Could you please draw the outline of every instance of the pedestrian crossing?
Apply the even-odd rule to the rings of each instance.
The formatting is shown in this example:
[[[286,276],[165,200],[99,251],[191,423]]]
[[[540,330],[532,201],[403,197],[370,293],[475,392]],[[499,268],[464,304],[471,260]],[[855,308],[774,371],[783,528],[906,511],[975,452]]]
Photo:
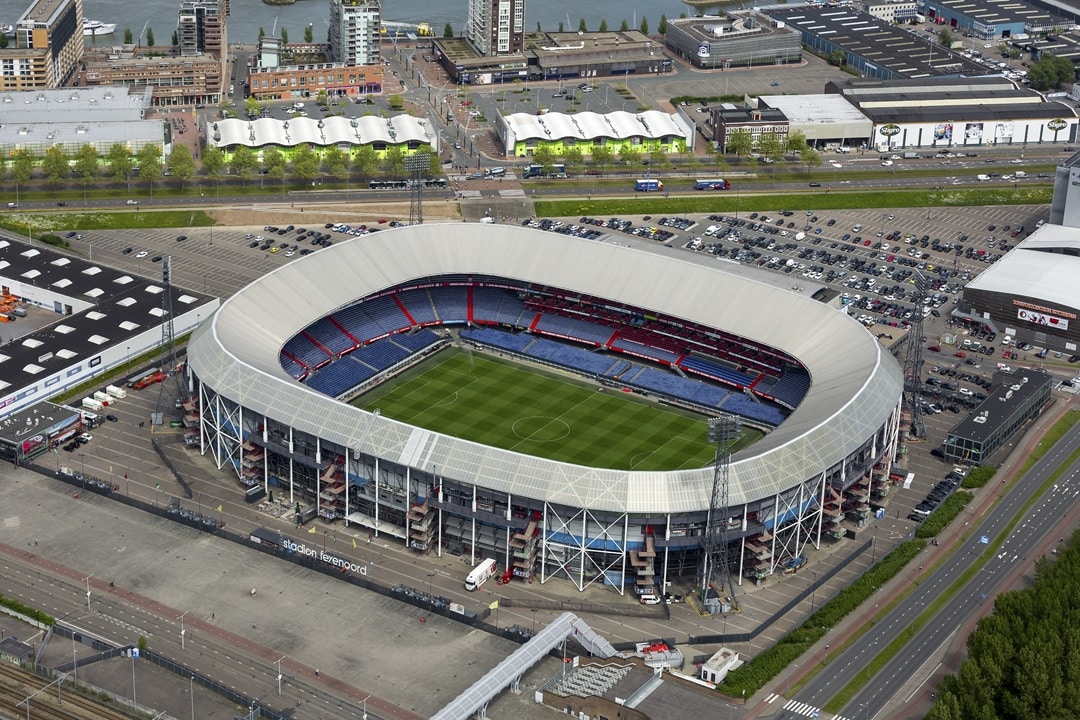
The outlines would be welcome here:
[[[787,704],[785,704],[783,709],[808,717],[816,719],[820,714],[820,709],[810,704],[791,699]]]

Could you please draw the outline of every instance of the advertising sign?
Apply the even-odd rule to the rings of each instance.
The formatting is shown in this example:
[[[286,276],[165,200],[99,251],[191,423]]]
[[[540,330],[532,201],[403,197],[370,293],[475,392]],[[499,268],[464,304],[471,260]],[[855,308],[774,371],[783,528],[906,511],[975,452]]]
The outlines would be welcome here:
[[[1027,309],[1020,308],[1017,315],[1018,319],[1040,325],[1052,327],[1064,330],[1068,330],[1068,320],[1064,318],[1059,317]]]

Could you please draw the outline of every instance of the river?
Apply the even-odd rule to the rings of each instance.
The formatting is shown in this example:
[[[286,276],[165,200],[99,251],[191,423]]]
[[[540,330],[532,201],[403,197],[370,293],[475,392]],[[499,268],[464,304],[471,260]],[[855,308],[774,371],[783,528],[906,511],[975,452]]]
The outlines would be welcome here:
[[[617,29],[624,19],[635,29],[644,17],[651,33],[655,32],[662,13],[670,19],[697,14],[679,0],[592,0],[584,6],[589,10],[583,16],[581,0],[533,0],[526,5],[526,30],[535,30],[538,21],[544,30],[555,31],[561,21],[565,30],[576,30],[581,18],[585,18],[587,30],[597,30],[602,20],[606,19],[609,29]],[[232,0],[228,29],[229,42],[255,43],[260,27],[268,34],[280,34],[282,27],[288,31],[290,41],[301,41],[306,24],[313,23],[315,40],[325,42],[330,4],[327,0],[298,0],[294,5],[270,6],[258,0]],[[173,0],[84,0],[84,17],[106,23],[118,23],[115,35],[92,39],[97,45],[123,42],[123,28],[130,28],[135,36],[142,33],[145,27],[152,28],[156,45],[169,45],[176,25],[177,2]],[[448,21],[456,34],[461,34],[466,16],[466,0],[447,3],[434,0],[399,0],[383,3],[383,18],[388,21],[429,23],[435,33],[440,35]],[[28,6],[28,0],[0,0],[0,22],[13,24]]]

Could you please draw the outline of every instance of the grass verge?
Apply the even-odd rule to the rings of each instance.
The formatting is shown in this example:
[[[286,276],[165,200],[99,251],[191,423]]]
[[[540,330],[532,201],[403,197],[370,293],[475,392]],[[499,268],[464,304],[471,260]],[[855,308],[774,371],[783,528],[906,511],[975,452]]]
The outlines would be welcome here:
[[[139,229],[202,227],[216,225],[215,221],[202,210],[149,210],[141,207],[136,210],[87,212],[24,212],[8,213],[0,216],[0,228],[25,235],[37,237],[43,234],[74,230]]]

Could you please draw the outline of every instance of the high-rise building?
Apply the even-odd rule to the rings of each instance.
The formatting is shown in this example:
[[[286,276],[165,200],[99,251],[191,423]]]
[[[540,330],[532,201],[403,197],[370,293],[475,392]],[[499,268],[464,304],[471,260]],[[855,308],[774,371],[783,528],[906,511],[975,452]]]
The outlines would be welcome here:
[[[204,52],[223,60],[227,53],[226,22],[230,9],[229,0],[181,0],[179,7],[177,30],[180,54],[184,56],[193,56]]]
[[[35,0],[15,23],[15,47],[0,50],[0,89],[58,88],[71,80],[80,62],[84,46],[82,0]]]
[[[330,56],[333,61],[349,64],[363,65],[380,64],[381,60],[379,44],[381,39],[381,6],[378,0],[331,0],[329,23]]]
[[[482,56],[508,55],[520,53],[524,47],[524,34],[525,0],[469,0],[466,27],[466,38]]]

